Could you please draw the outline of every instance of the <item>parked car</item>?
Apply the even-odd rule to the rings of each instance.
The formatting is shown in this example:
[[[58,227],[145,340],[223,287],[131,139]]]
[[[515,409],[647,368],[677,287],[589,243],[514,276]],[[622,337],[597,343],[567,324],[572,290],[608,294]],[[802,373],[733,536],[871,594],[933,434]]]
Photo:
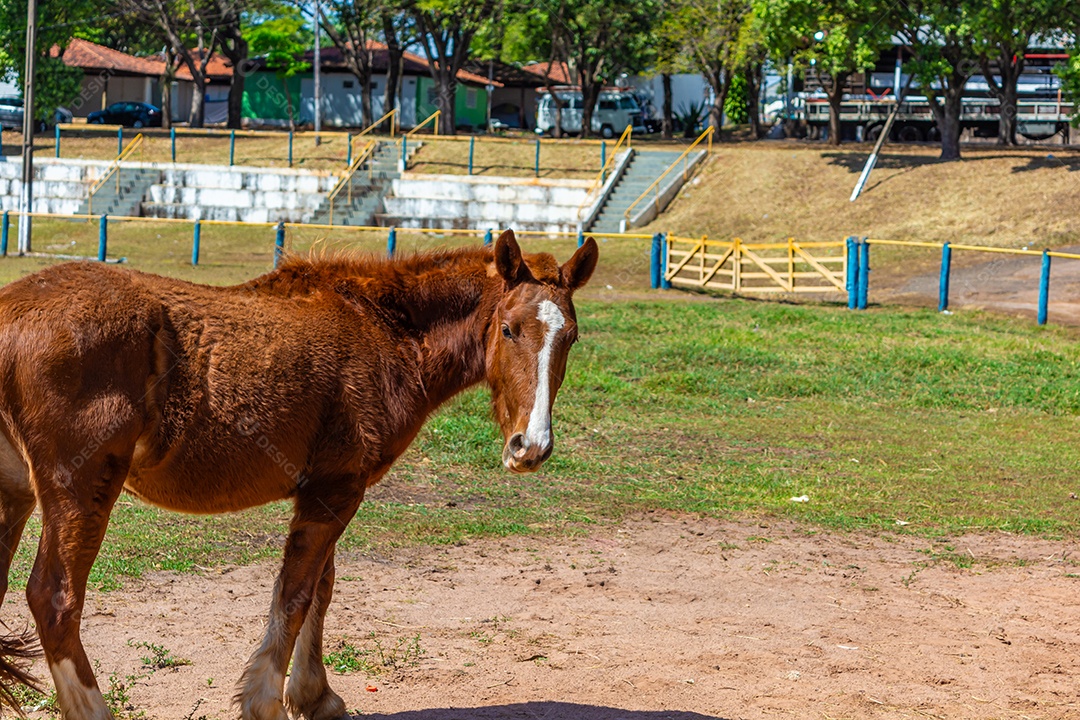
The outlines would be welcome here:
[[[0,129],[21,130],[23,126],[24,112],[24,106],[22,98],[15,96],[0,96]],[[53,123],[70,123],[73,117],[72,113],[64,108],[57,108],[54,112]],[[45,130],[48,126],[47,122],[41,121],[37,130]]]
[[[615,137],[621,134],[627,125],[632,125],[634,132],[646,132],[642,110],[632,93],[625,92],[601,92],[591,119],[591,131],[607,138]],[[581,91],[555,91],[563,106],[561,113],[561,124],[563,132],[570,134],[579,134],[582,130],[583,101]],[[551,94],[547,93],[540,98],[537,105],[536,134],[551,134],[555,126],[555,101]]]
[[[160,127],[162,123],[162,114],[160,109],[152,105],[141,102],[118,102],[110,105],[103,110],[90,113],[87,117],[87,123],[119,125],[136,128],[151,127]]]

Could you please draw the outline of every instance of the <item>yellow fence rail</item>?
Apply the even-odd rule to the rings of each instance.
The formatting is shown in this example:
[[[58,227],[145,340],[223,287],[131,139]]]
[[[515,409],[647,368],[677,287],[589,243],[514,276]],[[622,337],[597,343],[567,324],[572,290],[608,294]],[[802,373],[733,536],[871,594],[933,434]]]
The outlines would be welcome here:
[[[398,114],[399,110],[396,108],[385,114],[369,126],[353,136],[353,141],[366,135],[382,125],[388,119],[390,119],[390,134],[391,138],[395,137],[395,129],[399,120]]]
[[[129,158],[137,150],[141,147],[145,139],[143,134],[139,133],[126,145],[122,151],[106,168],[102,175],[96,180],[89,190],[88,201],[88,208],[92,215],[93,207],[93,200],[95,195],[111,177],[115,175],[116,181],[116,190],[119,194],[120,184],[120,177],[119,172],[122,162]]]
[[[437,110],[416,126],[415,126],[405,134],[406,137],[410,137],[416,134],[428,124],[433,122],[433,129],[435,137],[439,135],[439,127],[438,120],[441,115],[441,110]]]
[[[707,141],[707,156],[712,150],[712,140],[715,128],[710,126],[689,146],[682,153],[646,190],[642,192],[640,196],[631,203],[624,212],[624,217],[628,225],[633,209],[652,192],[655,192],[653,201],[659,204],[660,184],[682,161],[684,165],[684,181],[689,173],[689,165],[688,156],[702,141]]]
[[[368,140],[363,149],[357,155],[346,171],[327,196],[329,224],[333,226],[333,215],[336,199],[343,189],[347,189],[348,202],[352,203],[352,189],[354,176],[358,169],[366,162],[372,159],[377,144],[376,140]],[[369,172],[372,167],[369,162]]]
[[[667,240],[665,281],[678,287],[706,288],[748,293],[825,293],[846,292],[847,258],[844,242],[824,242],[802,243],[790,238],[784,243],[748,243],[737,237],[730,241],[684,238],[669,236]],[[838,248],[840,253],[828,252]]]

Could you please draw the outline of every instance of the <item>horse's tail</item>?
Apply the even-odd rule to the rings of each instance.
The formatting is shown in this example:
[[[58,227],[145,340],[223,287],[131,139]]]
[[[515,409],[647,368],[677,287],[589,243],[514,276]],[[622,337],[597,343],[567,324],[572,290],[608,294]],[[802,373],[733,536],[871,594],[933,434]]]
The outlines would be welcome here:
[[[36,634],[32,629],[27,628],[22,631],[8,634],[0,638],[0,705],[8,706],[21,716],[25,715],[22,705],[15,693],[15,685],[24,685],[40,693],[44,691],[38,680],[30,673],[30,667],[34,660],[43,656]]]

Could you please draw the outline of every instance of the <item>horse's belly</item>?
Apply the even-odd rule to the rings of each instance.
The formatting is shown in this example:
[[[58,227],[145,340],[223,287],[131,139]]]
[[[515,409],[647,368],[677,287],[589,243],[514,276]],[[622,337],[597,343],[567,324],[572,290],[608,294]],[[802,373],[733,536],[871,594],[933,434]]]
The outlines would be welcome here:
[[[279,468],[269,468],[242,466],[238,463],[222,463],[191,470],[184,464],[169,464],[150,470],[133,467],[125,484],[125,490],[151,504],[174,511],[201,514],[211,514],[237,511],[288,498],[294,494],[297,485]]]

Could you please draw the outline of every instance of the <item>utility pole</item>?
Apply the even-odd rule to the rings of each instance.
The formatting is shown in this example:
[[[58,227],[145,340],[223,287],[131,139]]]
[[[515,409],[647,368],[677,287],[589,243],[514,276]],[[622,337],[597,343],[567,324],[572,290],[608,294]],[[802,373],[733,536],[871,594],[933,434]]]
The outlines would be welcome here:
[[[33,144],[35,124],[34,83],[36,59],[36,34],[37,0],[28,0],[24,94],[23,148],[22,153],[22,194],[20,202],[21,215],[19,222],[18,249],[20,255],[29,253],[31,249],[31,231],[32,219],[30,215],[33,208]]]
[[[314,1],[314,30],[315,34],[314,41],[314,129],[316,146],[320,146],[321,116],[321,46],[320,37],[321,33],[320,22],[320,5],[319,0]]]

